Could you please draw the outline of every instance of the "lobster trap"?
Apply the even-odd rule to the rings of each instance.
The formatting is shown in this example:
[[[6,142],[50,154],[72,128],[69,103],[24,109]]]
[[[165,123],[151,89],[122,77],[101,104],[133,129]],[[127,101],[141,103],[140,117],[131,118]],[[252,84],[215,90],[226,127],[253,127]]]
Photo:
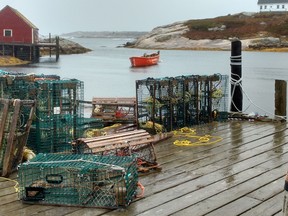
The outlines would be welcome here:
[[[151,130],[152,133],[158,132],[156,126],[157,125],[162,125],[166,131],[169,131],[183,127],[206,123],[208,123],[214,120],[223,120],[228,118],[228,76],[217,75],[205,76],[192,75],[190,76],[183,76],[157,79],[149,78],[145,80],[136,80],[136,90],[137,110],[136,114],[139,128],[146,128],[145,125],[148,121],[153,123]]]
[[[37,93],[37,103],[36,116],[29,138],[29,146],[38,153],[44,153],[67,152],[71,153],[71,141],[82,136],[84,128],[80,126],[83,125],[84,117],[84,106],[79,103],[79,100],[83,100],[84,97],[83,92],[83,82],[76,80],[56,80],[54,81],[45,80],[41,81],[37,81],[36,85]]]
[[[137,191],[138,176],[135,157],[127,157],[84,155],[50,154],[43,154],[41,153],[29,162],[21,164],[18,171],[18,180],[20,188],[19,195],[21,201],[31,203],[86,207],[95,207],[110,208],[114,209],[120,207],[127,207],[135,197]]]
[[[22,160],[24,147],[26,146],[27,139],[30,129],[32,120],[35,110],[35,101],[28,100],[24,100],[14,99],[16,100],[8,99],[0,99],[0,173],[4,176],[8,176],[18,165]]]
[[[92,115],[90,115],[94,118],[102,119],[103,123],[105,124],[118,123],[122,123],[127,124],[136,122],[136,113],[135,115],[136,109],[136,98],[98,98],[94,97],[92,101]]]
[[[79,154],[109,155],[120,156],[129,156],[134,155],[137,159],[138,171],[147,172],[151,169],[159,170],[160,168],[157,162],[156,155],[153,143],[155,139],[146,131],[142,129],[140,130],[136,130],[124,132],[121,132],[104,136],[95,137],[91,138],[80,138],[76,140],[73,144],[73,152]]]
[[[0,73],[0,95],[4,98],[18,98],[24,100],[36,100],[36,109],[28,139],[27,146],[37,153],[67,152],[65,151],[71,152],[71,142],[74,138],[81,137],[84,130],[83,126],[84,112],[84,104],[78,102],[84,100],[84,85],[81,81],[74,79],[60,80],[60,77],[55,75],[31,75],[11,73],[6,73],[2,75]]]

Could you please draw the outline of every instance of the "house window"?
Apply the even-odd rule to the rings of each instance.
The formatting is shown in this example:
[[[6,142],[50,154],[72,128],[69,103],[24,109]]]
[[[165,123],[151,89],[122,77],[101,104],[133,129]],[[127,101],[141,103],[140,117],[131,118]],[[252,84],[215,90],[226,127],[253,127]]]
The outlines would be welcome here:
[[[4,32],[3,33],[5,37],[12,37],[12,30],[10,29],[4,29]]]
[[[279,7],[281,6],[277,5],[277,9],[281,8]]]
[[[285,7],[285,5],[282,5],[282,9],[286,8]]]
[[[260,9],[261,11],[263,8],[261,4]]]
[[[265,5],[264,8],[267,9],[267,5]]]

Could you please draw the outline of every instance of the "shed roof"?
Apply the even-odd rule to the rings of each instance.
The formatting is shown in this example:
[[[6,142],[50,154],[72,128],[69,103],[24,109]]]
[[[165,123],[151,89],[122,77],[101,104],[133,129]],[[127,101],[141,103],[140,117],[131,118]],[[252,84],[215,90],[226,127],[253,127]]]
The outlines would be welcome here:
[[[0,12],[1,14],[1,11],[8,9],[12,10],[15,14],[25,22],[32,28],[35,29],[39,29],[30,21],[22,14],[17,10],[13,8],[8,5],[6,5]]]
[[[284,3],[288,3],[288,0],[258,0],[258,4],[275,4],[280,3],[278,4]]]

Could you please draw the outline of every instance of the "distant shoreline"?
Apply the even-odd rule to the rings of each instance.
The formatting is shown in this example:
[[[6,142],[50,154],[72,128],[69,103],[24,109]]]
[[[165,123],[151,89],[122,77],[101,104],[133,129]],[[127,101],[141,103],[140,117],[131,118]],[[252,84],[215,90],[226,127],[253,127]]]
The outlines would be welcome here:
[[[192,48],[190,47],[172,48],[167,45],[167,48],[163,47],[159,48],[160,47],[131,47],[123,45],[124,48],[135,48],[139,49],[160,50],[184,50],[205,51],[230,51],[230,50],[229,46],[224,49],[220,44],[219,47],[196,47]],[[91,50],[84,47],[80,44],[79,44],[72,42],[68,39],[62,38],[63,48],[64,46],[63,50],[66,50],[61,54],[79,54],[91,51]],[[28,61],[24,61],[11,56],[0,56],[0,67],[22,66],[30,64],[30,62]],[[288,52],[288,48],[286,47],[270,47],[268,48],[257,49],[253,48],[242,48],[242,51],[266,52]],[[43,57],[45,54],[45,52],[43,52]]]

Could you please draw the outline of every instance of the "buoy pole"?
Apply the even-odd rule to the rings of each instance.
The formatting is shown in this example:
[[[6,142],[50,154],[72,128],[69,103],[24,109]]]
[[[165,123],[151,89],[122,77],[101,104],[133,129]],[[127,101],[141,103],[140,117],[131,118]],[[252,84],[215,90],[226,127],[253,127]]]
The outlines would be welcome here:
[[[233,112],[242,112],[243,102],[243,96],[241,84],[242,84],[242,59],[241,50],[242,46],[240,40],[235,40],[231,42],[231,106],[230,111]]]

